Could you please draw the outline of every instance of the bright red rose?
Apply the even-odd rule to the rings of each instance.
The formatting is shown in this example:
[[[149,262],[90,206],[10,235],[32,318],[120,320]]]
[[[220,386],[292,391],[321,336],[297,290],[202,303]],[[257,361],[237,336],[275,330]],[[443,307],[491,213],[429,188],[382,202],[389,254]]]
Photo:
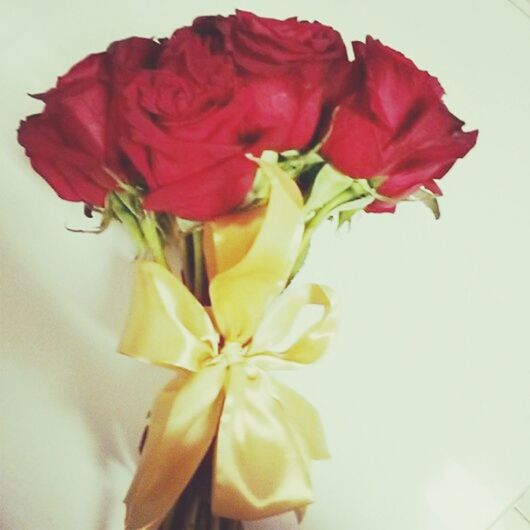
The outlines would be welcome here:
[[[125,181],[133,176],[117,143],[115,118],[118,111],[114,106],[115,80],[116,75],[125,78],[140,67],[150,63],[158,45],[148,39],[132,38],[112,44],[106,53],[93,54],[78,63],[66,74],[58,79],[56,87],[43,94],[33,96],[45,102],[45,110],[40,114],[31,116],[21,123],[18,133],[19,143],[24,147],[33,167],[53,188],[61,198],[72,201],[82,201],[90,205],[103,206],[108,192],[116,188],[117,182],[115,177]]]
[[[201,31],[192,27],[179,30],[163,44],[164,48],[156,68],[136,75],[123,92],[124,125],[120,130],[125,131],[120,140],[122,147],[146,180],[149,190],[144,202],[145,208],[172,213],[188,219],[206,220],[228,212],[242,202],[251,187],[256,167],[245,157],[246,152],[259,156],[265,148],[274,150],[299,149],[307,146],[314,134],[321,114],[322,87],[308,84],[305,79],[295,75],[273,76],[241,76],[225,47],[220,33]]]
[[[397,199],[408,196],[422,186],[439,195],[440,191],[434,180],[443,177],[457,159],[463,157],[475,144],[478,132],[463,132],[462,127],[464,123],[450,113],[442,101],[443,89],[435,78],[417,68],[414,63],[398,52],[369,37],[365,43],[354,42],[355,59],[354,64],[359,78],[350,95],[342,101],[334,116],[331,128],[321,152],[337,169],[354,178],[382,178],[377,191],[382,195]],[[374,211],[394,211],[395,205],[377,200],[368,210]]]

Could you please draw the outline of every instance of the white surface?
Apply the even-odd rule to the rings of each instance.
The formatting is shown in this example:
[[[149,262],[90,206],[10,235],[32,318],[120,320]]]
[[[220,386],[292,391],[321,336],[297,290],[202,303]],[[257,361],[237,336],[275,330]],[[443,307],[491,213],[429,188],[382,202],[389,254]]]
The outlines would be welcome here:
[[[518,498],[514,504],[507,509],[495,522],[489,530],[530,530],[530,488],[525,493]]]
[[[31,170],[14,138],[19,119],[41,108],[24,94],[45,90],[79,58],[129,34],[164,36],[199,14],[228,13],[236,6],[279,18],[294,14],[335,25],[347,40],[364,38],[367,32],[402,51],[442,80],[450,109],[480,131],[478,145],[443,181],[442,219],[436,223],[419,204],[401,208],[396,216],[364,216],[355,222],[350,233],[333,234],[331,228],[319,234],[301,280],[319,281],[336,287],[342,309],[342,328],[332,351],[322,363],[283,378],[302,391],[322,412],[333,459],[313,467],[317,500],[302,526],[304,530],[484,530],[530,484],[530,407],[529,288],[530,154],[528,149],[530,20],[506,0],[451,0],[441,1],[345,0],[270,2],[261,1],[180,3],[175,0],[149,3],[138,0],[76,2],[28,0],[4,5],[1,54],[1,167],[2,323],[1,423],[2,427],[1,526],[2,530],[120,530],[123,511],[121,500],[132,476],[137,442],[151,401],[168,374],[114,354],[129,297],[133,251],[118,227],[99,237],[69,233],[63,226],[88,227],[79,206],[61,202]],[[296,527],[290,515],[278,520],[252,524],[250,528],[285,530]]]

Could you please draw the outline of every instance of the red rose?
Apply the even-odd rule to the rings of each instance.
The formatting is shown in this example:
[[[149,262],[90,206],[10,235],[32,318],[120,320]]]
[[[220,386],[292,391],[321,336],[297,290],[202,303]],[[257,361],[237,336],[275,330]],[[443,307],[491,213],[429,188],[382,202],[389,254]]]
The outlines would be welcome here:
[[[321,112],[321,87],[308,84],[305,79],[295,75],[273,76],[241,76],[224,46],[223,36],[215,32],[204,32],[193,27],[180,29],[167,41],[163,42],[164,49],[155,69],[138,73],[123,92],[124,126],[120,129],[125,132],[119,141],[136,167],[143,175],[150,190],[144,201],[145,208],[172,213],[188,219],[206,220],[228,212],[242,202],[251,187],[256,166],[245,157],[246,152],[259,156],[264,149],[280,150],[304,148],[309,143],[316,129]]]
[[[463,132],[461,127],[464,123],[451,114],[442,101],[443,89],[435,78],[417,68],[414,63],[398,52],[369,37],[365,43],[354,42],[355,59],[354,64],[360,77],[358,83],[336,111],[329,134],[320,152],[339,170],[355,178],[368,178],[379,177],[383,180],[377,186],[379,194],[393,198],[405,197],[423,186],[439,195],[440,191],[434,180],[443,177],[457,159],[463,157],[475,144],[478,132]],[[378,201],[368,208],[372,211],[394,211],[395,205]]]
[[[196,32],[210,36],[215,42],[217,49],[230,53],[239,72],[249,77],[291,77],[294,83],[304,87],[309,97],[315,97],[317,91],[321,100],[321,112],[315,142],[319,140],[329,125],[332,112],[337,103],[351,88],[352,68],[347,56],[346,48],[340,34],[332,28],[317,22],[300,21],[295,17],[283,20],[260,17],[250,12],[236,10],[236,14],[228,17],[214,16],[198,17],[192,25]]]
[[[293,67],[298,68],[302,65],[312,66],[339,61],[347,61],[346,49],[340,34],[332,28],[318,22],[298,21],[295,17],[284,20],[279,20],[261,17],[249,12],[237,10],[235,15],[228,17],[199,17],[194,23],[195,30],[210,33],[214,31],[223,36],[226,48],[232,55],[237,66],[243,70],[253,74],[268,75],[285,73]]]
[[[125,161],[116,141],[115,118],[117,110],[114,105],[115,77],[117,72],[122,78],[139,67],[148,63],[157,46],[152,40],[132,38],[112,44],[106,53],[93,54],[78,63],[66,74],[59,79],[56,87],[35,97],[45,102],[45,110],[40,114],[31,116],[21,123],[18,133],[19,143],[24,147],[33,167],[54,189],[63,200],[82,201],[91,205],[103,206],[108,192],[116,188],[117,182],[112,174],[125,181],[132,173],[124,168]]]

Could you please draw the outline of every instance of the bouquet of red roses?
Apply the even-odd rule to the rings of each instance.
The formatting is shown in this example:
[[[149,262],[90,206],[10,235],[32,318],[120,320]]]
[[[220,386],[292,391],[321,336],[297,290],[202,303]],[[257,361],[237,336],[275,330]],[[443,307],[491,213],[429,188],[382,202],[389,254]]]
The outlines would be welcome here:
[[[443,90],[438,81],[400,53],[371,38],[353,44],[355,59],[351,62],[339,33],[317,22],[266,19],[241,10],[232,16],[198,17],[191,26],[178,29],[170,38],[157,40],[134,37],[112,43],[106,51],[88,56],[59,79],[55,88],[36,96],[46,104],[42,113],[28,117],[20,126],[19,136],[33,167],[63,199],[82,202],[88,215],[100,214],[100,231],[116,219],[128,229],[137,246],[136,276],[130,311],[119,349],[123,353],[174,371],[176,377],[158,394],[150,413],[137,472],[126,499],[126,529],[202,529],[241,528],[241,520],[261,518],[292,510],[301,518],[312,497],[309,462],[327,455],[318,413],[302,397],[273,378],[270,371],[314,362],[323,354],[336,328],[332,291],[320,285],[289,285],[305,260],[313,231],[327,218],[343,225],[359,212],[394,212],[400,201],[422,201],[438,216],[439,179],[474,146],[478,132],[462,132],[463,122],[450,113],[442,101]],[[310,305],[320,310],[317,319],[302,318]]]

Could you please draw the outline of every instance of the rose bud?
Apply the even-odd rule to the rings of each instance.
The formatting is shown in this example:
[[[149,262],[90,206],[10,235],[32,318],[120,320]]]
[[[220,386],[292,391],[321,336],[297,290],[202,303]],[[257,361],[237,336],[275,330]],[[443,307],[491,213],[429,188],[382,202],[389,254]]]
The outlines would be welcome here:
[[[368,207],[368,211],[394,211],[397,200],[408,197],[422,186],[435,194],[441,193],[435,181],[445,175],[458,158],[462,158],[475,144],[478,131],[462,132],[464,123],[450,113],[442,101],[443,89],[435,78],[417,68],[413,62],[398,52],[367,36],[366,44],[358,41],[353,44],[355,55],[354,65],[358,77],[350,93],[335,112],[330,130],[320,152],[338,169],[353,178],[372,179],[378,193],[392,200],[388,202],[378,200]]]
[[[148,39],[132,38],[112,44],[107,52],[90,55],[70,69],[68,73],[58,79],[56,87],[43,94],[33,96],[45,103],[44,112],[30,116],[21,123],[18,133],[19,143],[24,147],[34,169],[45,179],[61,198],[71,201],[82,201],[93,206],[103,206],[108,192],[115,189],[120,181],[130,181],[134,176],[126,165],[127,161],[118,145],[115,127],[115,115],[118,111],[114,96],[116,90],[115,77],[118,71],[122,79],[141,66],[147,64],[158,45]]]

